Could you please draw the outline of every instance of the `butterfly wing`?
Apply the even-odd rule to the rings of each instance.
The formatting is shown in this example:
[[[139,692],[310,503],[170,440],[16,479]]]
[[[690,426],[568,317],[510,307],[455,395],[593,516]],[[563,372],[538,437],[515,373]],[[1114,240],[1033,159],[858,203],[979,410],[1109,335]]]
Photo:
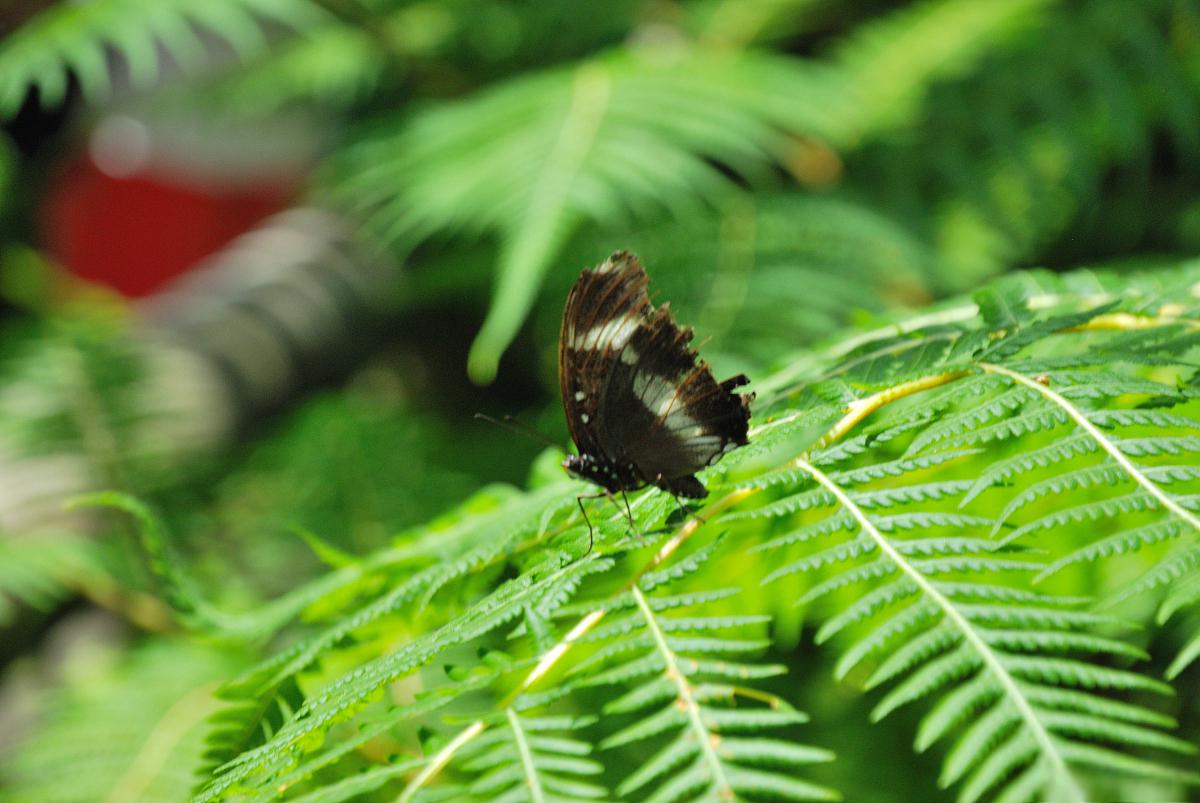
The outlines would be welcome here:
[[[568,295],[560,331],[559,350],[559,374],[562,399],[570,434],[580,452],[615,465],[621,456],[619,445],[605,429],[606,422],[601,413],[601,402],[613,366],[631,336],[652,310],[647,293],[648,278],[635,256],[618,251],[596,268],[583,271]]]
[[[702,497],[707,493],[693,473],[716,462],[727,451],[747,442],[750,395],[736,395],[732,390],[748,382],[743,375],[718,383],[690,345],[692,329],[678,326],[666,305],[655,310],[647,295],[648,277],[635,256],[619,251],[595,269],[584,271],[568,296],[560,337],[560,388],[571,434],[581,454],[588,454],[612,469],[622,488],[651,483],[683,496]]]
[[[747,442],[751,395],[739,395],[732,392],[749,381],[741,374],[718,384],[706,362],[697,363],[697,354],[689,345],[693,335],[691,328],[678,326],[666,305],[646,317],[623,347],[610,371],[600,413],[612,438],[625,445],[623,458],[633,464],[644,480],[682,496],[701,497],[708,493],[692,474],[715,463],[727,452]]]

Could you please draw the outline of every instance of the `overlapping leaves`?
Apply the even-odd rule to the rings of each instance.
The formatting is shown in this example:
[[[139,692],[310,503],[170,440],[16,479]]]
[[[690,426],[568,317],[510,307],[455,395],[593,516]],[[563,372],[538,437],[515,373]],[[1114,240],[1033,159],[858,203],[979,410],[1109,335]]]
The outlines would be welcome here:
[[[707,476],[721,507],[742,503],[706,527],[733,530],[648,572],[637,567],[661,545],[671,501],[649,491],[631,502],[640,534],[627,533],[620,514],[602,526],[597,552],[538,560],[538,540],[562,525],[583,550],[570,487],[548,486],[487,526],[511,520],[510,536],[460,567],[485,566],[513,547],[520,575],[473,582],[436,564],[413,576],[417,591],[389,591],[299,649],[284,652],[231,687],[244,702],[267,702],[266,739],[221,767],[202,799],[289,782],[334,793],[320,773],[349,760],[347,744],[403,733],[441,711],[438,739],[354,775],[364,784],[406,784],[403,798],[494,795],[514,800],[776,795],[811,800],[829,792],[783,769],[829,756],[772,731],[801,721],[782,698],[756,687],[787,670],[752,658],[770,644],[771,607],[738,608],[736,590],[722,591],[714,551],[761,568],[743,576],[785,589],[818,618],[817,643],[838,648],[837,677],[880,692],[875,717],[912,705],[925,708],[914,746],[945,751],[940,783],[957,786],[962,800],[1087,799],[1145,787],[1170,795],[1198,779],[1186,768],[1196,747],[1171,734],[1175,722],[1162,709],[1171,687],[1138,667],[1147,657],[1131,622],[1065,590],[1070,567],[1147,553],[1142,581],[1098,587],[1110,604],[1136,592],[1161,594],[1164,616],[1192,604],[1196,535],[1184,515],[1194,507],[1186,488],[1196,480],[1189,335],[1195,311],[1175,301],[1198,274],[1187,268],[1163,281],[1118,283],[1125,293],[1080,299],[1066,282],[1015,280],[986,291],[960,323],[863,339],[828,371],[832,378],[765,400],[775,419],[756,426],[750,446],[732,454]],[[470,591],[457,613],[310,690],[292,705],[281,681],[355,648],[350,638],[397,631],[395,618],[362,617],[381,603],[399,612],[454,587]],[[507,623],[506,658],[487,648],[478,664],[438,683],[426,667],[437,658],[492,644]],[[378,694],[396,679],[417,677],[430,686],[413,707],[379,707]],[[636,767],[607,789],[604,767],[637,754]],[[316,746],[348,721],[362,722],[359,736]],[[1178,579],[1162,597],[1164,576]]]

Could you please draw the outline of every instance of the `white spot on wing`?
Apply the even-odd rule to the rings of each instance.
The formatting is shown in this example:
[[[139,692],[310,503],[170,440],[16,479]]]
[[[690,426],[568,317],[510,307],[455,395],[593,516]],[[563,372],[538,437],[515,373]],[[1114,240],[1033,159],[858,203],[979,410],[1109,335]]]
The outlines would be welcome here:
[[[622,349],[640,324],[640,316],[630,314],[602,323],[590,329],[581,336],[572,336],[571,346],[578,350],[597,350],[603,348]]]
[[[630,365],[634,365],[638,363],[640,356],[636,350],[631,346],[627,346],[621,351],[620,358],[621,362]]]
[[[581,414],[581,421],[585,424],[589,423],[590,417],[588,414],[584,413],[585,414]]]
[[[640,316],[627,316],[622,321],[621,325],[615,333],[612,339],[612,347],[617,350],[623,349],[639,326],[641,322]]]
[[[698,437],[688,438],[686,442],[688,448],[694,451],[702,451],[715,450],[720,446],[721,436],[709,435]]]
[[[658,415],[663,415],[665,410],[669,410],[671,404],[674,400],[676,390],[674,385],[666,379],[649,372],[640,372],[634,375],[633,392],[649,410],[653,411]]]
[[[675,408],[679,393],[678,389],[672,386],[670,396],[662,399],[656,412],[661,417],[666,419],[671,429],[678,429],[696,423],[681,407]]]
[[[665,429],[688,441],[689,448],[699,450],[707,448],[718,449],[720,445],[720,438],[716,436],[705,436],[706,431],[702,424],[687,413],[685,406],[679,402],[679,389],[676,384],[664,378],[648,372],[640,372],[634,375],[633,392],[656,417],[663,419],[663,425]]]
[[[583,401],[586,397],[586,393],[582,391],[576,391],[574,395],[575,401],[579,402]]]

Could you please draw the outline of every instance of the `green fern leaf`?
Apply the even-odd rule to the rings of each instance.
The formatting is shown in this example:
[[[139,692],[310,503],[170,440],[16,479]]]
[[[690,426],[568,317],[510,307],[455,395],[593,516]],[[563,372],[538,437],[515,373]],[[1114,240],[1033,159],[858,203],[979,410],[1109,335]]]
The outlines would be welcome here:
[[[719,161],[744,176],[763,171],[789,134],[827,131],[832,110],[845,105],[830,74],[797,62],[754,53],[718,57],[706,52],[663,61],[627,51],[587,63],[572,71],[560,70],[503,85],[477,98],[425,113],[397,135],[351,147],[339,172],[349,177],[339,183],[339,192],[353,196],[362,209],[378,207],[390,234],[410,246],[447,228],[499,235],[496,289],[488,315],[472,349],[468,370],[477,381],[491,381],[498,361],[530,309],[546,271],[570,234],[586,219],[611,220],[624,212],[675,203],[672,199],[714,199],[730,185],[710,161]],[[643,110],[656,109],[652,126]]]
[[[0,538],[0,627],[10,624],[16,613],[18,603],[40,610],[50,610],[68,595],[67,581],[97,559],[86,540],[68,536],[31,535],[17,538]]]
[[[874,708],[873,719],[881,719],[901,707],[939,694],[943,699],[924,720],[916,743],[921,750],[957,731],[962,733],[945,760],[941,784],[963,783],[961,797],[973,800],[991,791],[1016,798],[1028,791],[1084,800],[1082,779],[1067,747],[1078,743],[1091,750],[1096,740],[1179,752],[1185,743],[1160,732],[1161,719],[1149,711],[1132,714],[1153,724],[1130,723],[1127,704],[1116,703],[1100,712],[1063,710],[1063,706],[1078,705],[1092,689],[1168,692],[1170,687],[1142,675],[1066,655],[1143,657],[1145,653],[1120,640],[1088,632],[1112,619],[1072,608],[1072,603],[977,581],[945,583],[932,577],[943,571],[972,574],[1038,566],[1001,558],[984,549],[966,563],[952,556],[965,547],[970,554],[984,539],[902,537],[908,529],[884,526],[847,491],[809,462],[797,461],[861,525],[859,536],[796,561],[799,570],[842,563],[841,573],[811,588],[802,601],[866,582],[878,583],[880,563],[891,563],[895,579],[865,593],[820,634],[823,638],[871,625],[845,649],[834,671],[842,679],[861,663],[878,662],[866,685],[895,684]],[[1109,717],[1121,723],[1106,731],[1095,726]],[[929,503],[923,494],[914,494],[908,504]],[[866,551],[880,555],[865,564],[858,557]],[[906,513],[920,521],[920,511]],[[1166,775],[1179,772],[1163,766]]]
[[[56,106],[64,99],[69,74],[78,80],[86,98],[94,103],[107,98],[111,89],[107,52],[110,47],[122,56],[134,86],[145,89],[159,77],[161,47],[178,64],[192,68],[206,58],[200,33],[219,37],[243,58],[262,50],[267,42],[262,27],[267,21],[302,31],[329,19],[322,7],[307,0],[174,0],[149,5],[133,0],[97,0],[82,6],[53,6],[35,17],[0,45],[0,115],[10,116],[18,109],[31,89],[37,89],[42,107]]]
[[[188,644],[175,638],[146,643],[118,660],[98,662],[96,653],[89,653],[87,672],[76,681],[33,700],[43,721],[39,729],[6,757],[0,776],[6,792],[16,799],[49,801],[66,800],[184,800],[199,781],[207,729],[206,720],[221,704],[211,695],[214,681],[241,663],[236,656]],[[54,771],[64,761],[89,770],[81,773]]]
[[[997,462],[987,468],[964,498],[964,505],[991,486],[1008,481],[1021,474],[1037,468],[1045,468],[1082,455],[1093,453],[1099,449],[1095,441],[1082,432],[1065,437],[1045,446],[1034,449]]]
[[[944,417],[927,428],[913,440],[909,447],[909,453],[920,453],[928,447],[950,438],[963,435],[997,418],[1017,410],[1033,398],[1027,389],[1019,387],[1012,387],[969,408]]]
[[[1177,677],[1200,657],[1200,632],[1197,632],[1184,646],[1170,664],[1165,672],[1165,676],[1169,679],[1173,679]]]

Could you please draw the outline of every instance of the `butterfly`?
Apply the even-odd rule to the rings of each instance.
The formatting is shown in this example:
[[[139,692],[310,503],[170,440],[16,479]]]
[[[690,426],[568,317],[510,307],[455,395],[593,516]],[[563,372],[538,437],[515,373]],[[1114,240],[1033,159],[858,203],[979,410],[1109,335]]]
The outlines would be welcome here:
[[[562,461],[569,474],[599,484],[607,496],[652,485],[678,497],[699,499],[709,492],[694,474],[746,442],[752,395],[733,392],[750,381],[742,374],[717,383],[710,369],[689,346],[694,330],[677,325],[666,303],[655,309],[647,294],[648,276],[636,256],[621,250],[594,268],[583,270],[567,297],[560,333],[559,352],[560,389],[569,430],[579,452]]]

